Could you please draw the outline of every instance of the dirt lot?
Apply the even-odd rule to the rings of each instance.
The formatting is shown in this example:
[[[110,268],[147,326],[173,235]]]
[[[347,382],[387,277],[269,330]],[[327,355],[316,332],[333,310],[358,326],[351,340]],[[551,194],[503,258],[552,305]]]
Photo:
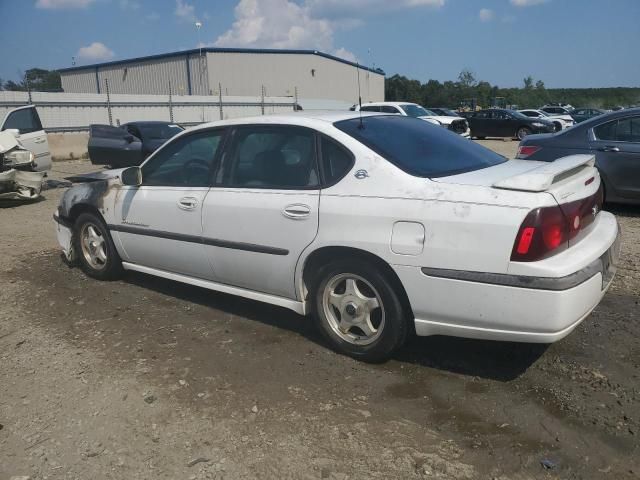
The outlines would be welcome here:
[[[437,337],[414,339],[394,360],[382,365],[366,365],[332,353],[320,342],[309,321],[285,310],[138,274],[110,283],[97,282],[64,265],[58,254],[51,215],[64,188],[46,190],[42,202],[0,209],[0,436],[0,478],[105,479],[159,478],[426,479],[608,479],[640,478],[640,208],[614,208],[624,231],[622,266],[609,293],[593,314],[568,338],[547,348]],[[51,180],[94,168],[81,161],[55,163]],[[487,142],[490,147],[512,156],[517,142]]]

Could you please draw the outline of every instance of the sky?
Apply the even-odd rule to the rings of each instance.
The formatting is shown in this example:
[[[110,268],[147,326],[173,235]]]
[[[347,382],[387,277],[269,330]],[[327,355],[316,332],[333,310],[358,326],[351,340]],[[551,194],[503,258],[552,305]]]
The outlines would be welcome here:
[[[0,78],[17,80],[21,71],[34,67],[53,69],[95,63],[195,48],[199,45],[247,48],[290,48],[315,49],[382,69],[390,76],[397,73],[424,82],[430,79],[455,80],[462,69],[470,69],[477,78],[502,87],[521,86],[523,78],[530,75],[545,82],[547,87],[589,87],[640,86],[640,0],[0,0],[0,18],[4,21],[0,32]]]

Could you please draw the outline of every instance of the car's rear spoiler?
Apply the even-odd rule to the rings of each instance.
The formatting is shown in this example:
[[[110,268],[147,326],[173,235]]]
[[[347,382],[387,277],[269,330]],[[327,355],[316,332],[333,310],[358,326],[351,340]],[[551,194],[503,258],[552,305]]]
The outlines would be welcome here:
[[[542,192],[547,190],[555,183],[571,175],[570,172],[578,170],[582,170],[582,167],[593,167],[595,164],[595,155],[578,154],[564,157],[534,168],[532,170],[498,181],[492,185],[494,188],[534,192]]]

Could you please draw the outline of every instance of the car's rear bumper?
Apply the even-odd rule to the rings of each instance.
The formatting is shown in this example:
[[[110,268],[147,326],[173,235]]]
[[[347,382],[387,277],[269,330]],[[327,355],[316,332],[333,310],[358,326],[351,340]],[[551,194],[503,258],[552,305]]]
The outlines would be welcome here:
[[[562,277],[546,277],[468,272],[400,266],[393,266],[406,290],[415,318],[415,329],[418,336],[447,335],[481,339],[538,343],[552,343],[566,336],[584,320],[598,304],[608,288],[613,277],[620,247],[619,232],[616,224],[613,239],[606,250],[584,267]]]

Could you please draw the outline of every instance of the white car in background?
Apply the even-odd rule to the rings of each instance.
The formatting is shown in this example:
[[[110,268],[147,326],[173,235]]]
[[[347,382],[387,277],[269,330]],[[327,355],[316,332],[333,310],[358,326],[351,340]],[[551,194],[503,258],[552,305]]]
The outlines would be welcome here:
[[[370,102],[360,106],[355,107],[355,111],[389,113],[402,115],[421,119],[446,128],[466,138],[470,138],[470,129],[467,119],[457,116],[449,116],[439,115],[415,103],[401,102]]]
[[[179,133],[150,156],[140,167],[106,171],[66,191],[54,215],[59,242],[69,261],[78,263],[87,275],[100,279],[111,279],[128,269],[277,305],[312,317],[335,350],[366,361],[383,361],[402,345],[410,331],[422,336],[446,335],[495,340],[548,343],[561,339],[578,326],[598,304],[612,281],[619,250],[619,231],[615,216],[601,210],[602,193],[600,178],[591,155],[573,155],[550,163],[507,159],[478,144],[463,139],[429,123],[407,116],[360,113],[305,113],[216,121]]]
[[[549,120],[553,122],[556,128],[556,131],[560,131],[571,127],[576,124],[575,120],[569,115],[557,114],[550,114],[541,110],[533,109],[522,109],[524,110],[519,110],[519,112],[530,118],[537,118]]]
[[[45,172],[51,169],[51,156],[47,136],[44,130],[38,113],[34,105],[28,105],[8,111],[0,125],[0,130],[12,134],[18,141],[21,147],[33,153],[33,159],[28,168],[21,168],[39,172]]]

